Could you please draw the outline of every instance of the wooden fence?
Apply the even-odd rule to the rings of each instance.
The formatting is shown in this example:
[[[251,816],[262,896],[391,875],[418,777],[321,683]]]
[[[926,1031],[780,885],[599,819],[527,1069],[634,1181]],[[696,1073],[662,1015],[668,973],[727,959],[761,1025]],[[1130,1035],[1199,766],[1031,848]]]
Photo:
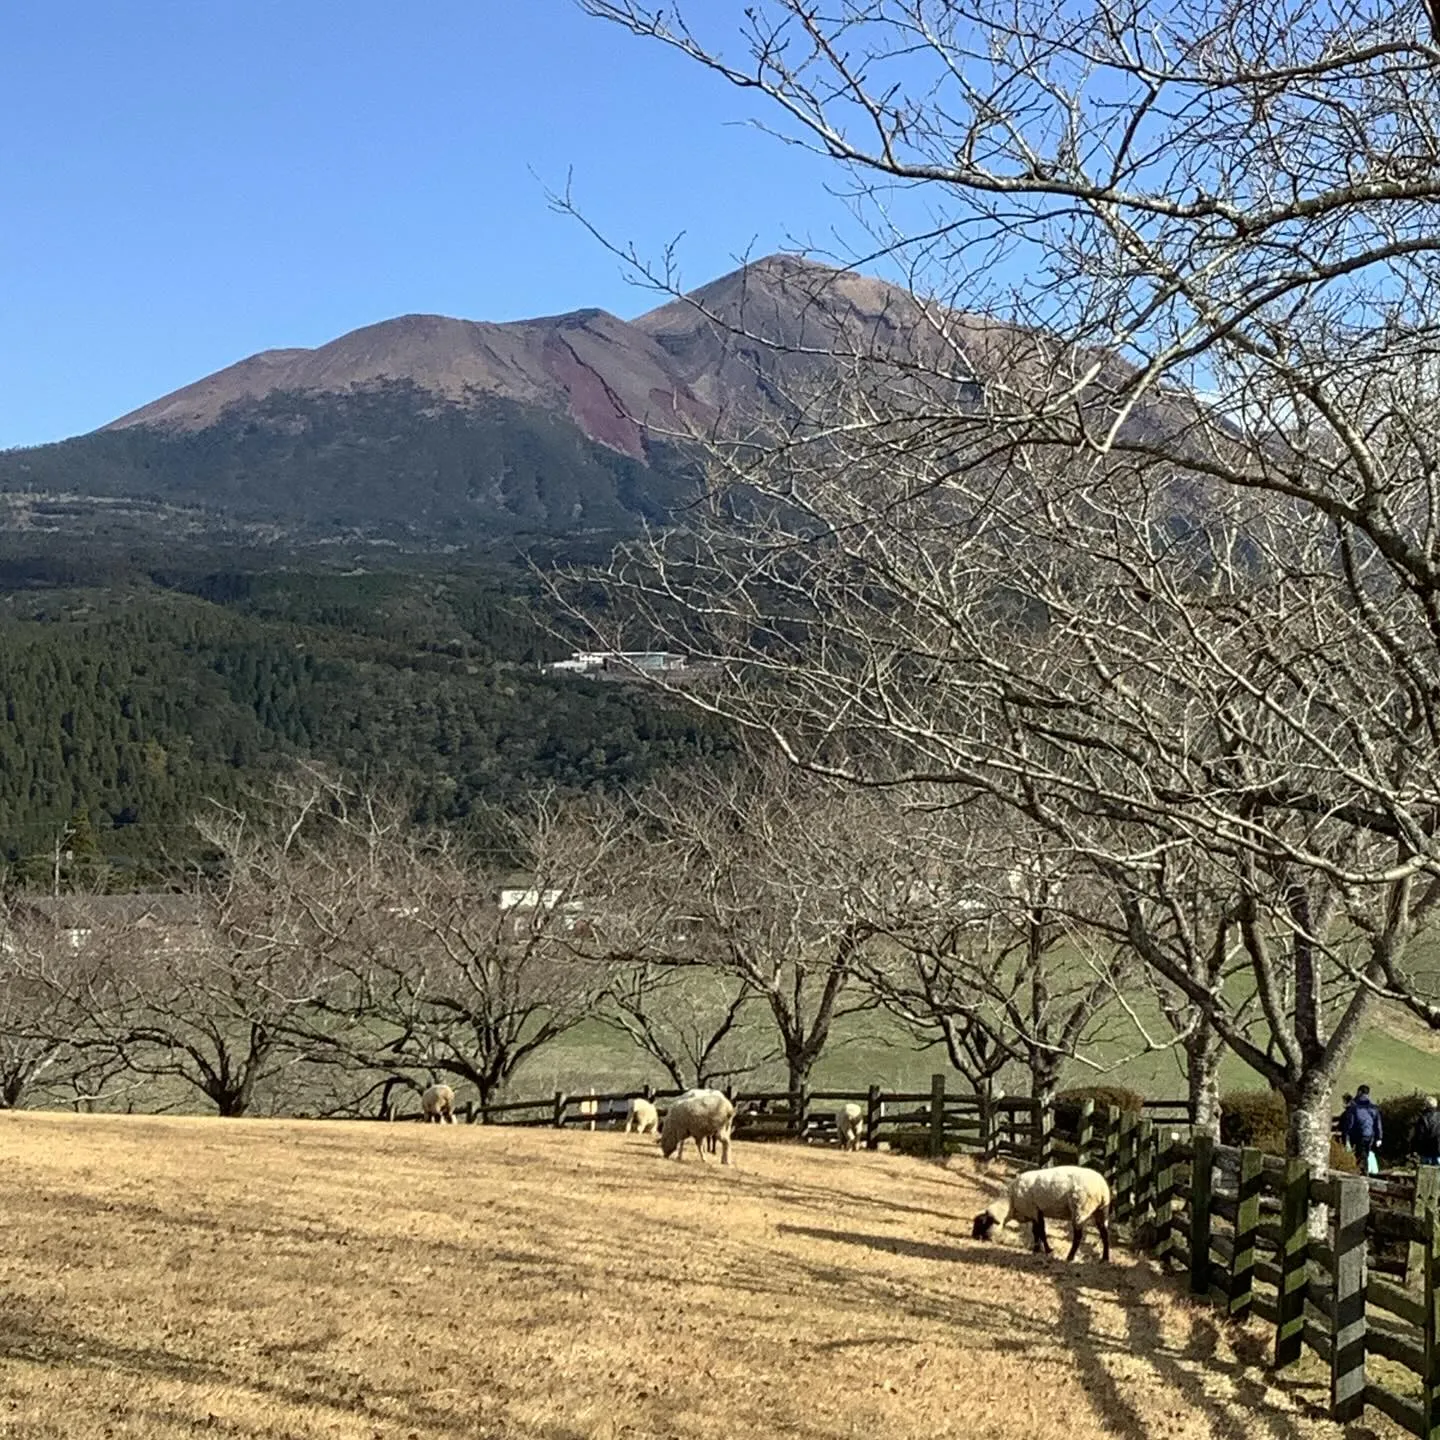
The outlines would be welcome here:
[[[1235,1321],[1257,1319],[1273,1327],[1273,1364],[1280,1370],[1299,1362],[1307,1348],[1329,1368],[1331,1418],[1347,1423],[1371,1406],[1423,1440],[1440,1440],[1440,1167],[1421,1167],[1416,1179],[1371,1179],[1332,1171],[1317,1179],[1303,1163],[1218,1144],[1206,1134],[1192,1133],[1185,1101],[1147,1101],[1141,1114],[1108,1111],[1085,1101],[1072,1129],[1047,1128],[1038,1102],[1013,1096],[991,1102],[947,1090],[944,1075],[935,1075],[928,1092],[812,1090],[731,1093],[745,1112],[734,1131],[740,1139],[829,1139],[835,1135],[834,1112],[846,1102],[864,1106],[868,1149],[885,1143],[936,1158],[959,1151],[1038,1164],[1070,1160],[1102,1171],[1112,1185],[1114,1221],[1127,1228],[1131,1244],[1186,1272],[1191,1295],[1215,1301]],[[491,1124],[594,1128],[622,1126],[635,1097],[663,1102],[681,1092],[646,1089],[606,1094],[566,1095],[462,1109],[466,1121]]]
[[[1284,1370],[1312,1350],[1330,1369],[1329,1413],[1336,1421],[1355,1421],[1369,1405],[1424,1440],[1440,1440],[1440,1167],[1421,1167],[1417,1180],[1370,1180],[1333,1171],[1318,1179],[1302,1163],[1225,1145],[1143,1116],[1112,1114],[1086,1104],[1072,1133],[1057,1137],[1056,1150],[1104,1172],[1112,1185],[1115,1219],[1128,1227],[1133,1244],[1186,1271],[1191,1295],[1212,1299],[1234,1320],[1257,1318],[1272,1326],[1274,1366]]]
[[[948,1153],[972,1153],[992,1158],[1003,1156],[1034,1164],[1049,1163],[1054,1157],[1052,1137],[1043,1127],[1040,1104],[1026,1097],[1007,1097],[987,1102],[976,1096],[947,1089],[946,1076],[937,1073],[926,1091],[889,1091],[874,1085],[865,1090],[727,1091],[740,1109],[734,1134],[744,1140],[802,1139],[821,1142],[835,1138],[835,1111],[844,1104],[857,1103],[865,1110],[864,1142],[871,1151],[884,1144],[937,1158]],[[624,1124],[632,1100],[642,1097],[662,1104],[682,1092],[649,1088],[601,1094],[571,1095],[561,1091],[545,1097],[486,1105],[466,1104],[457,1112],[469,1123],[564,1128],[618,1128]],[[1161,1113],[1189,1119],[1185,1102],[1146,1102]]]

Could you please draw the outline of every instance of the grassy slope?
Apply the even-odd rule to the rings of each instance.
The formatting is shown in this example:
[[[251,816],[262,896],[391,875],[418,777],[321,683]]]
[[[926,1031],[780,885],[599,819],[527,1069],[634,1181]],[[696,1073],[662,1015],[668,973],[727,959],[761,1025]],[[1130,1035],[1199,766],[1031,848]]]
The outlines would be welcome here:
[[[873,1083],[890,1088],[928,1089],[932,1073],[945,1070],[959,1089],[965,1085],[949,1068],[942,1045],[919,1048],[901,1025],[882,1014],[865,1014],[842,1023],[831,1046],[815,1069],[816,1088],[862,1089]],[[593,1021],[541,1053],[520,1072],[510,1090],[517,1099],[543,1095],[560,1088],[572,1092],[591,1086],[601,1092],[651,1082],[664,1085],[664,1075],[619,1034]],[[1440,1092],[1440,1038],[1399,1014],[1385,1011],[1374,1018],[1342,1080],[1340,1090],[1352,1090],[1357,1083],[1370,1082],[1378,1098],[1415,1091]],[[1186,1080],[1176,1051],[1134,1055],[1138,1046],[1133,1033],[1115,1033],[1097,1051],[1117,1067],[1106,1076],[1156,1098],[1183,1098]],[[1224,1088],[1263,1088],[1264,1082],[1243,1063],[1229,1056],[1222,1069]],[[772,1065],[761,1070],[749,1088],[783,1084],[783,1069]],[[1083,1066],[1069,1065],[1065,1083],[1083,1084],[1097,1077]],[[1023,1092],[1023,1077],[1006,1078],[1018,1094]]]
[[[0,1115],[0,1318],[0,1432],[38,1440],[196,1435],[526,1440],[727,1440],[734,1436],[1047,1439],[1273,1433],[1297,1440],[1340,1433],[1312,1415],[1321,1384],[1266,1381],[1262,1338],[1220,1326],[1144,1263],[1062,1265],[963,1237],[994,1182],[889,1156],[737,1145],[736,1167],[665,1164],[641,1137],[397,1126]]]

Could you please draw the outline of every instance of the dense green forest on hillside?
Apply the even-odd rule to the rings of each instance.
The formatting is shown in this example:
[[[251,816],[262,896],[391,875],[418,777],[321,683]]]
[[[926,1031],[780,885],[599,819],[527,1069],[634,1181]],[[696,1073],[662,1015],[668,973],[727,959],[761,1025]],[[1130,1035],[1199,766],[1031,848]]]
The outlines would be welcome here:
[[[488,535],[632,528],[641,520],[659,521],[694,488],[696,476],[677,454],[657,446],[648,465],[590,441],[568,417],[488,395],[462,405],[446,402],[406,381],[396,381],[340,394],[277,394],[230,407],[216,424],[194,432],[146,426],[96,432],[47,446],[0,452],[0,492],[43,492],[51,496],[134,497],[199,508],[211,515],[323,534],[349,530],[469,544]]]
[[[54,852],[77,833],[115,868],[118,882],[153,879],[197,851],[191,818],[208,798],[232,801],[296,756],[316,759],[413,795],[418,819],[481,825],[488,806],[511,805],[550,783],[569,790],[623,785],[722,747],[723,737],[633,686],[542,674],[539,664],[565,650],[541,625],[539,600],[524,575],[491,567],[443,571],[428,563],[346,573],[311,565],[264,570],[182,560],[144,574],[96,561],[110,583],[57,585],[50,577],[0,568],[11,580],[0,597],[0,852],[13,871],[37,882],[51,877]]]

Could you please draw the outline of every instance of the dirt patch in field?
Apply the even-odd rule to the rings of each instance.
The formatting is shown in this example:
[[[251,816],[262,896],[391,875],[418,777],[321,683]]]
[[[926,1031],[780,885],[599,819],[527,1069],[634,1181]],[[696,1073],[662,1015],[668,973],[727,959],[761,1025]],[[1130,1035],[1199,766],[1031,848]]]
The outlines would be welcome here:
[[[0,1114],[0,1436],[7,1440],[194,1436],[553,1440],[1010,1437],[1026,1440],[1218,1436],[1339,1437],[1320,1412],[1323,1386],[1266,1377],[1263,1338],[1225,1328],[1144,1261],[1050,1263],[1009,1244],[983,1245],[969,1239],[969,1221],[996,1183],[965,1165],[948,1171],[899,1157],[737,1144],[734,1168],[661,1162],[653,1141],[634,1136],[444,1127]]]

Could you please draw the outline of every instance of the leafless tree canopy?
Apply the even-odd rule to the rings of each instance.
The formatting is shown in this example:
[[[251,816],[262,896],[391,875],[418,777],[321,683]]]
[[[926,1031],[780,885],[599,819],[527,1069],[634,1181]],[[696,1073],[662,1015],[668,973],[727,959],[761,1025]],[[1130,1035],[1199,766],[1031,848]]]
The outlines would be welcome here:
[[[765,333],[765,317],[717,317],[752,350],[770,344],[786,399],[768,423],[710,441],[710,491],[683,527],[633,548],[611,567],[612,599],[637,628],[713,663],[716,685],[690,698],[734,716],[802,764],[855,782],[986,794],[1026,816],[1105,887],[1094,914],[1143,957],[1184,1035],[1222,1039],[1288,1094],[1296,1152],[1320,1158],[1329,1091],[1377,995],[1440,1024],[1432,980],[1408,959],[1440,896],[1436,662],[1440,659],[1436,204],[1440,154],[1440,49],[1419,7],[1118,3],[977,7],[940,0],[877,0],[818,9],[799,0],[658,10],[628,0],[582,0],[590,12],[674,49],[756,96],[773,129],[835,161],[904,295],[905,326],[836,324],[823,367],[798,365],[789,336]],[[817,306],[849,281],[799,266],[786,283],[813,290]],[[1226,992],[1217,977],[1239,962],[1248,982]]]

